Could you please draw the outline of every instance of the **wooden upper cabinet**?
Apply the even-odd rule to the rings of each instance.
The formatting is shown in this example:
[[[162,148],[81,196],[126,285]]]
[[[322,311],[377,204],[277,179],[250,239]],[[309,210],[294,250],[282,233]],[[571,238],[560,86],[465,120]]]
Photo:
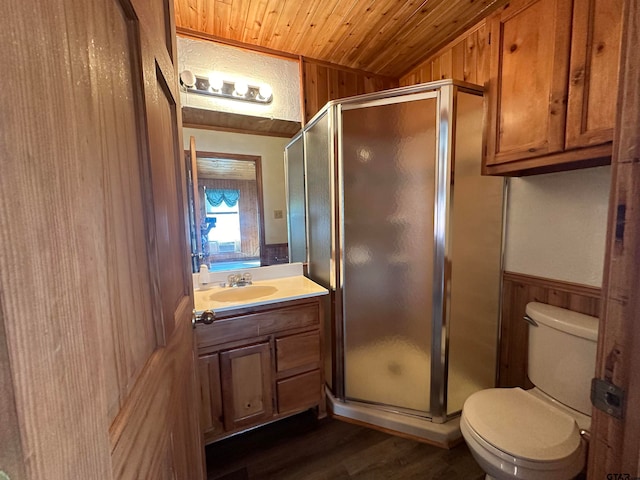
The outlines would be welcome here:
[[[571,0],[522,0],[511,2],[491,19],[489,25],[491,37],[490,53],[489,120],[486,138],[486,165],[500,164],[562,151],[564,145],[565,109],[571,26]]]
[[[490,38],[490,68],[485,139],[484,174],[511,175],[541,173],[605,164],[610,162],[611,144],[615,113],[620,40],[621,0],[514,0],[489,18]]]
[[[576,148],[612,142],[616,110],[619,62],[621,37],[622,0],[574,0],[573,24],[566,137],[566,148]]]

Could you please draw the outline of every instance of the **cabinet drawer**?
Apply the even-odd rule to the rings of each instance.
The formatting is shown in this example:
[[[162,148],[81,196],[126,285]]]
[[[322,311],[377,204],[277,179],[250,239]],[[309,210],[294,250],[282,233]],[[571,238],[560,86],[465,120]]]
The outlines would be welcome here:
[[[274,333],[283,330],[314,326],[319,324],[319,303],[312,303],[299,305],[225,319],[216,320],[210,325],[197,326],[196,332],[198,347],[201,348]]]
[[[278,372],[309,365],[316,366],[320,359],[320,338],[319,331],[313,331],[279,338],[276,339],[276,363]]]
[[[311,407],[319,403],[321,396],[321,378],[319,369],[306,373],[285,379],[277,382],[278,413],[282,414]]]

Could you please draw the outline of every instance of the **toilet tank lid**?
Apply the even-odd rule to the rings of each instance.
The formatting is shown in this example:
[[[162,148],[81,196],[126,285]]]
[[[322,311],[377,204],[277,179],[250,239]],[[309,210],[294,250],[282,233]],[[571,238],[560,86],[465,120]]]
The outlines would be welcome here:
[[[526,310],[527,315],[537,322],[547,326],[588,340],[597,341],[599,320],[598,318],[562,308],[538,302],[527,303]]]

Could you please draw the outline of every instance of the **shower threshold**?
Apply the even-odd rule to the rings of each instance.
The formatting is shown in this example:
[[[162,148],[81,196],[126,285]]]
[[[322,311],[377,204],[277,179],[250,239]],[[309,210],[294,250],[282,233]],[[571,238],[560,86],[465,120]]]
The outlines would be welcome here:
[[[462,442],[459,416],[453,418],[444,423],[435,423],[425,418],[389,411],[372,405],[349,401],[342,401],[334,397],[330,390],[326,387],[327,405],[333,417],[337,419],[359,424],[400,436],[406,437],[444,448],[450,448]]]

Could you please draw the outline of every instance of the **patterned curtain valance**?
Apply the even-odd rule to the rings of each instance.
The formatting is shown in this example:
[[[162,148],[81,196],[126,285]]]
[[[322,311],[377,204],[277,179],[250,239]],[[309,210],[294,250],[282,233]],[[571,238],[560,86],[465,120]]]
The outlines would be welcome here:
[[[223,202],[229,207],[234,207],[237,203],[239,199],[240,194],[240,190],[224,189],[206,189],[205,192],[207,200],[211,206],[216,207],[220,206]]]

